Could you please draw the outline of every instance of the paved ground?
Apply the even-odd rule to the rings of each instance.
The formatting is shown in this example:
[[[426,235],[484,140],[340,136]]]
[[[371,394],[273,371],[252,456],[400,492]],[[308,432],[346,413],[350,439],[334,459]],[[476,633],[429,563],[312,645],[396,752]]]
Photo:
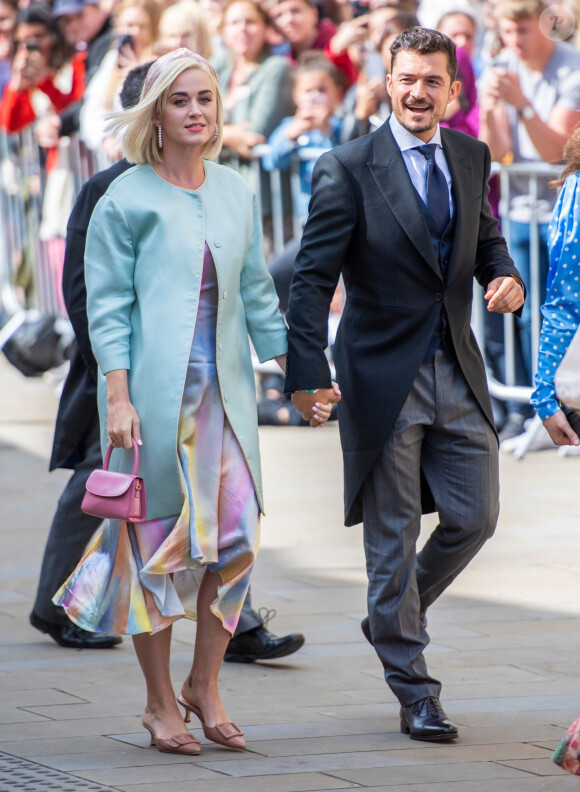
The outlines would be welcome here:
[[[0,780],[0,792],[23,790],[124,790],[131,792],[300,792],[308,790],[387,790],[391,792],[556,792],[580,789],[580,779],[566,775],[550,761],[550,754],[572,720],[580,713],[580,498],[580,458],[560,458],[555,451],[536,452],[521,462],[502,456],[502,514],[496,536],[428,615],[432,642],[428,652],[429,667],[444,681],[444,706],[461,728],[461,739],[453,746],[412,742],[398,732],[397,704],[383,682],[380,665],[359,631],[359,622],[365,611],[365,579],[360,529],[341,526],[341,468],[337,427],[314,431],[306,429],[270,429],[261,433],[268,515],[263,524],[263,545],[254,580],[254,604],[276,609],[275,632],[303,631],[308,639],[305,648],[285,662],[245,666],[224,664],[221,681],[228,712],[245,730],[250,749],[241,755],[206,743],[198,760],[162,754],[151,748],[139,721],[143,705],[143,686],[129,640],[114,650],[77,652],[59,647],[27,625],[37,572],[53,509],[67,474],[45,472],[56,401],[50,382],[26,380],[0,360]],[[183,621],[175,630],[173,673],[177,688],[189,664],[195,626]]]

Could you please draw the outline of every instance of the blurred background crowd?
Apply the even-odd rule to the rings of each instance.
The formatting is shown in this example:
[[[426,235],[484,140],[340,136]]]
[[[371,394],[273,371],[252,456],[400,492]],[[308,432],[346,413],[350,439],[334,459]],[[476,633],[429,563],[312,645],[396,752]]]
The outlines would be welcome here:
[[[457,46],[461,94],[449,107],[443,124],[487,141],[494,161],[506,169],[510,181],[493,178],[490,197],[515,262],[533,296],[514,330],[514,342],[506,364],[502,319],[485,316],[485,344],[488,366],[496,380],[525,388],[531,386],[547,269],[546,229],[557,195],[547,184],[557,175],[564,145],[580,118],[579,0],[549,5],[540,0],[176,0],[54,0],[53,4],[23,0],[0,0],[0,185],[4,262],[0,275],[24,306],[33,305],[40,286],[39,241],[46,277],[57,284],[62,270],[67,220],[80,184],[96,171],[122,158],[120,143],[107,133],[106,114],[120,108],[120,91],[128,71],[178,47],[187,47],[213,61],[226,103],[222,162],[238,169],[260,194],[269,265],[285,310],[294,259],[307,210],[313,164],[320,151],[376,130],[390,114],[385,78],[390,68],[390,44],[402,30],[417,25],[435,28],[450,36]],[[262,372],[259,410],[261,423],[300,424],[300,418],[283,393],[281,376]],[[519,435],[532,411],[525,399],[496,399],[496,418],[502,441]],[[329,324],[330,351],[342,308],[342,291],[337,290]],[[14,195],[18,192],[18,244],[8,244],[15,234]],[[57,296],[50,307],[57,313],[65,314]],[[4,322],[14,310],[3,301]],[[29,220],[38,207],[38,224]]]

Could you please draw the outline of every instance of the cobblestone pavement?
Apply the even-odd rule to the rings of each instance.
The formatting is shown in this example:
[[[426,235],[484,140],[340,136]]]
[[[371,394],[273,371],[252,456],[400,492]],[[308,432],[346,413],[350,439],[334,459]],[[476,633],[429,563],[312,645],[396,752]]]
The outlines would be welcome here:
[[[130,641],[105,652],[62,649],[27,624],[40,561],[53,510],[68,474],[46,470],[57,400],[51,380],[26,380],[2,360],[0,374],[0,790],[125,790],[131,792],[300,792],[310,790],[355,790],[405,792],[562,792],[580,789],[580,780],[567,775],[551,762],[550,754],[580,710],[580,679],[577,651],[580,647],[580,458],[560,458],[555,451],[535,452],[519,462],[502,455],[502,512],[496,536],[429,613],[429,667],[444,682],[443,703],[462,731],[457,745],[416,743],[399,733],[398,706],[385,685],[378,661],[359,630],[365,610],[365,575],[360,528],[342,526],[342,476],[337,427],[330,425],[321,430],[272,428],[261,431],[267,514],[263,524],[263,543],[253,583],[255,605],[278,610],[271,628],[278,634],[301,630],[308,641],[300,652],[282,661],[250,665],[223,664],[221,683],[227,710],[246,733],[249,751],[238,754],[208,743],[196,728],[204,749],[197,759],[157,753],[142,728],[143,686]],[[177,688],[189,666],[195,626],[185,621],[176,624],[172,673]],[[434,526],[426,519],[425,532]]]

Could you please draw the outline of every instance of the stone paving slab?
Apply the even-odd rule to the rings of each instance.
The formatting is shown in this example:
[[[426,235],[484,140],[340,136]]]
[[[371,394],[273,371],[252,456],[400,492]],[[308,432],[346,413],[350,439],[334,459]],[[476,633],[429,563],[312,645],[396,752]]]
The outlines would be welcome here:
[[[486,782],[490,790],[495,787],[495,782],[500,779],[526,779],[527,774],[519,772],[507,763],[485,762],[473,762],[418,766],[376,768],[353,771],[341,771],[337,774],[344,780],[349,780],[363,787],[383,785],[386,789],[401,784],[440,783],[446,782],[479,781],[483,786]]]
[[[178,787],[181,781],[188,783],[191,792],[193,784],[203,783],[203,790],[208,782],[221,780],[223,776],[218,773],[205,769],[193,763],[180,762],[178,757],[173,756],[174,762],[146,765],[129,765],[125,767],[108,767],[104,765],[102,769],[82,769],[82,778],[117,789],[126,787],[141,792],[143,788],[152,786],[169,789]]]
[[[387,787],[388,792],[538,792],[578,792],[578,778],[563,773],[557,778],[540,778],[536,777],[507,779],[495,779],[491,785],[486,781],[447,781],[443,783],[423,784],[406,784],[402,786]],[[365,787],[365,792],[385,792],[385,786]],[[337,792],[345,787],[336,787]],[[350,787],[353,789],[361,787]]]
[[[573,792],[578,790],[578,779],[563,773],[559,778],[541,778],[535,777],[511,779],[512,780],[496,779],[491,782],[478,780],[474,781],[451,781],[400,785],[364,787],[365,792]],[[346,788],[338,786],[326,792],[341,792]],[[348,787],[349,790],[361,790],[361,785]]]
[[[343,781],[327,774],[315,773],[300,773],[292,776],[276,776],[241,778],[236,778],[232,787],[232,780],[227,778],[204,780],[203,785],[203,792],[260,792],[310,792],[326,790],[334,790],[353,789],[351,782]],[[152,784],[132,784],[119,786],[118,789],[127,792],[192,792],[191,782],[179,783],[165,783],[161,782]],[[360,785],[355,788],[360,789]]]
[[[421,751],[410,750],[386,751],[367,751],[313,755],[301,755],[286,757],[249,759],[245,761],[232,760],[220,766],[220,771],[231,776],[266,775],[306,771],[335,773],[342,770],[412,765],[463,762],[468,756],[470,761],[496,761],[500,759],[541,758],[546,756],[547,752],[534,746],[518,743],[501,745],[453,746],[441,746]],[[200,761],[201,766],[211,769],[216,769],[216,765],[211,762]]]
[[[548,757],[543,759],[533,759],[510,761],[502,761],[500,764],[525,771],[526,772],[541,776],[556,776],[561,778],[562,772],[560,768]]]

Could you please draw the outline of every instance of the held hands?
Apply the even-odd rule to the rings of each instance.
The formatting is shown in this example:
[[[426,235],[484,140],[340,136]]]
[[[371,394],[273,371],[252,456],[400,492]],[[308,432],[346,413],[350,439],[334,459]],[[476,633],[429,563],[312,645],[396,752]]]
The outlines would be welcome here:
[[[580,446],[580,439],[569,423],[563,411],[559,409],[551,416],[543,421],[543,423],[551,438],[554,444],[558,446]]]
[[[495,279],[488,284],[488,288],[484,298],[488,303],[487,310],[491,312],[504,313],[510,313],[515,311],[523,305],[524,301],[524,294],[523,289],[517,280],[511,276],[502,276]]]
[[[303,419],[309,421],[311,427],[323,426],[327,421],[330,416],[333,405],[341,400],[341,395],[339,387],[337,383],[333,382],[331,389],[318,389],[312,394],[305,391],[298,391],[292,394],[292,401],[297,410],[302,414]]]

